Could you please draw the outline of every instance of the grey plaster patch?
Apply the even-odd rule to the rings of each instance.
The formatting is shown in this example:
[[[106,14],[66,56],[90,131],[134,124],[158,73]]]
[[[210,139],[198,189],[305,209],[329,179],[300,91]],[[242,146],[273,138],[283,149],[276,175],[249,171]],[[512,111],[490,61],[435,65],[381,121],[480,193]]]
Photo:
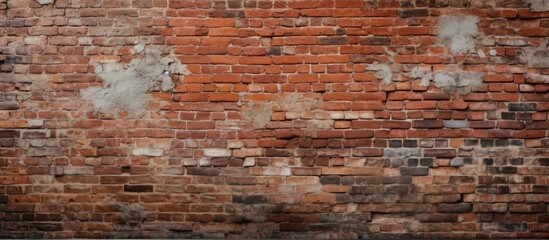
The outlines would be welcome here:
[[[147,215],[147,214],[144,207],[136,203],[128,204],[130,205],[125,205],[120,203],[116,203],[115,207],[116,207],[120,221],[124,224],[128,224],[135,225],[141,223],[146,219]]]
[[[486,58],[486,54],[484,53],[485,52],[479,49],[477,52],[478,56],[481,58]]]
[[[469,128],[470,126],[470,125],[469,121],[465,120],[466,121],[450,120],[444,120],[444,126],[447,128]]]
[[[528,73],[525,75],[528,80],[529,78],[529,82],[534,83],[549,83],[549,75],[536,74],[530,73]]]
[[[473,91],[478,89],[482,86],[483,82],[484,73],[480,72],[472,72],[464,71],[462,72],[451,72],[435,73],[434,78],[435,86],[439,88],[443,88],[447,93],[454,93],[456,92],[462,95],[466,95]]]
[[[384,64],[376,62],[370,65],[365,69],[371,71],[375,71],[375,74],[377,78],[381,78],[382,79],[384,84],[388,85],[392,83],[392,72],[391,68],[388,64]]]
[[[465,15],[457,15],[455,16],[443,16],[438,23],[438,33],[439,43],[440,43],[450,48],[452,54],[465,54],[469,52],[475,52],[475,42],[478,35],[478,30],[477,23],[479,22],[479,18],[475,16]]]
[[[37,2],[43,5],[50,4],[52,4],[56,1],[54,0],[36,0]]]
[[[423,71],[419,70],[419,66],[418,68],[417,66],[413,68],[409,76],[412,78],[421,78],[420,85],[421,86],[426,87],[430,85],[430,81],[433,80],[432,72],[430,71]]]
[[[549,11],[549,0],[526,0],[524,1],[530,4],[530,11],[535,12],[542,12]]]
[[[524,50],[521,56],[523,60],[524,61],[525,61],[528,67],[535,68],[549,68],[549,42],[545,42],[538,47],[528,47],[524,48]]]
[[[162,50],[154,49],[144,49],[141,58],[134,59],[129,64],[125,64],[116,62],[93,62],[95,69],[95,73],[99,75],[105,82],[104,88],[95,87],[82,90],[81,95],[83,99],[92,101],[94,107],[94,111],[115,114],[125,110],[131,117],[140,117],[145,112],[148,95],[147,93],[155,90],[168,91],[172,89],[175,85],[170,75],[187,75],[190,73],[185,66],[177,58],[170,56],[163,56]],[[137,47],[136,52],[142,48]]]

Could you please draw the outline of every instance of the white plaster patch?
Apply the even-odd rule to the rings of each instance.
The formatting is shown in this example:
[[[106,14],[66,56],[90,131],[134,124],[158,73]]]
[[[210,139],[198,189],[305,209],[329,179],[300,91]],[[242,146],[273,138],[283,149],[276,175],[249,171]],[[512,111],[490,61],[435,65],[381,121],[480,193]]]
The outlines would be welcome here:
[[[456,92],[462,95],[466,95],[482,86],[483,82],[484,73],[478,72],[469,72],[465,71],[463,72],[453,72],[435,73],[434,78],[435,86],[439,88],[443,88],[447,93],[452,93]]]
[[[476,38],[478,34],[478,30],[477,23],[479,22],[479,18],[475,16],[465,15],[458,15],[454,16],[443,16],[440,20],[438,24],[438,33],[439,43],[440,43],[450,48],[452,54],[460,55],[475,51],[475,45]]]
[[[370,65],[365,69],[371,71],[375,71],[375,74],[377,78],[381,78],[382,79],[384,84],[388,85],[392,83],[392,72],[391,67],[387,64],[381,64],[376,62]]]
[[[544,69],[549,68],[549,39],[548,42],[546,42],[542,43],[539,47],[528,47],[524,48],[524,52],[521,56],[526,63],[528,67],[535,68],[542,68]]]
[[[549,11],[549,0],[525,0],[526,2],[530,4],[530,11],[535,12],[542,12]]]
[[[421,78],[420,85],[421,86],[426,87],[430,85],[430,81],[433,79],[431,71],[423,71],[419,69],[419,67],[415,66],[410,73],[410,77],[413,78]]]
[[[130,116],[139,117],[145,112],[148,98],[148,92],[156,90],[167,91],[171,90],[175,85],[172,80],[170,75],[187,75],[190,73],[182,63],[177,58],[163,56],[159,50],[149,50],[147,48],[141,58],[132,60],[129,64],[125,64],[116,62],[95,62],[91,63],[95,66],[95,73],[99,75],[105,82],[104,88],[95,87],[82,90],[81,95],[83,99],[92,101],[94,107],[94,111],[116,114],[122,111],[127,111]]]

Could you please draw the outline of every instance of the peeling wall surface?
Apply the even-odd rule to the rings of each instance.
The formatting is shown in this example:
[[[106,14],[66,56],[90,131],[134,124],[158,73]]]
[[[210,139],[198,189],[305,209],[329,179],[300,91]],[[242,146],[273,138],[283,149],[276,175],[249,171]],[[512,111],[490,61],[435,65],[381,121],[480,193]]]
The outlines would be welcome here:
[[[189,73],[185,66],[176,58],[162,57],[160,50],[144,50],[144,45],[135,45],[134,50],[139,53],[143,53],[140,58],[134,59],[128,64],[124,64],[116,62],[101,62],[101,60],[92,63],[95,69],[95,73],[105,81],[105,85],[101,87],[88,88],[81,91],[81,94],[84,99],[93,101],[94,110],[97,112],[102,112],[114,114],[124,111],[133,116],[139,116],[146,111],[148,97],[147,93],[155,90],[168,91],[172,90],[175,86],[172,80],[172,75],[188,75]]]
[[[250,238],[309,239],[481,239],[488,238],[549,239],[549,9],[547,0],[105,0],[0,0],[0,238],[113,238],[246,239]]]
[[[471,51],[474,52],[475,48],[475,44],[476,38],[478,34],[478,30],[477,25],[479,21],[478,17],[470,15],[450,15],[448,16],[444,16],[439,20],[438,27],[438,34],[439,42],[446,46],[450,48],[452,54],[464,54]]]

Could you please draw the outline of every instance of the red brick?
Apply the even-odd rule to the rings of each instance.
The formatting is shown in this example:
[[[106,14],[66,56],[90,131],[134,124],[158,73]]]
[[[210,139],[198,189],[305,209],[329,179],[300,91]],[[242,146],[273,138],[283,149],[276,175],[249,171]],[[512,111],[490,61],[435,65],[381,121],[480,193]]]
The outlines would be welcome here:
[[[239,95],[235,93],[210,93],[212,94],[208,94],[209,100],[213,102],[237,102],[239,99]]]
[[[288,81],[291,83],[307,83],[318,82],[319,80],[319,76],[315,74],[313,75],[297,74],[299,75],[289,75],[288,77]]]
[[[406,109],[414,110],[419,109],[435,109],[437,106],[437,102],[435,101],[408,101],[410,102],[406,102]]]

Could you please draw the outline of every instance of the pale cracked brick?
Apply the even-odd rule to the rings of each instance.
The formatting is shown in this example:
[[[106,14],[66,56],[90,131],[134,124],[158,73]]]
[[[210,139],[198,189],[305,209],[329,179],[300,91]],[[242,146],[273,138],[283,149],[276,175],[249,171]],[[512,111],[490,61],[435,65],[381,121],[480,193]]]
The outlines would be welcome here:
[[[246,157],[243,164],[244,167],[250,167],[255,166],[256,162],[256,159],[252,157]]]
[[[358,113],[360,114],[359,115],[361,119],[373,119],[374,117],[375,116],[373,111],[362,111]]]
[[[30,120],[28,120],[28,127],[31,128],[42,128],[44,125],[44,120],[34,119]]]
[[[228,140],[227,145],[228,148],[233,149],[237,149],[242,148],[244,144],[243,145],[243,141],[237,140]]]
[[[183,159],[183,165],[187,167],[190,166],[197,166],[197,160],[193,158],[185,158],[187,159]]]
[[[160,157],[164,155],[164,151],[163,149],[159,149],[141,148],[135,148],[137,149],[133,149],[132,154],[135,156],[145,156],[156,157]]]
[[[290,176],[291,174],[291,168],[285,167],[280,168],[276,167],[267,167],[263,169],[263,175],[266,176]]]
[[[345,116],[344,112],[330,112],[329,115],[330,113],[330,118],[335,120],[344,119],[345,117]]]
[[[232,153],[233,152],[229,149],[215,148],[208,148],[203,150],[204,154],[204,156],[209,157],[231,157]]]
[[[263,154],[263,149],[261,148],[251,148],[247,149],[242,149],[234,150],[234,152],[233,156],[239,158],[251,157],[255,157],[262,156]]]
[[[344,115],[345,115],[345,119],[351,120],[358,119],[359,119],[360,115],[359,112],[345,112]]]
[[[82,46],[85,45],[92,45],[93,41],[94,40],[90,37],[79,37],[77,41],[77,44]]]
[[[63,169],[63,173],[61,174],[68,175],[92,175],[93,173],[93,167],[64,167]]]
[[[207,158],[202,158],[198,159],[198,162],[199,166],[203,166],[201,167],[207,166],[211,166],[211,159]]]
[[[50,4],[52,4],[56,1],[54,0],[36,0],[37,2],[43,5]]]
[[[285,118],[288,119],[298,119],[299,117],[299,113],[297,112],[286,112],[285,114]]]
[[[469,128],[470,126],[469,121],[463,121],[449,120],[445,120],[444,122],[444,126],[447,128],[452,128],[456,129],[457,128]]]
[[[25,37],[24,42],[28,45],[46,45],[47,41],[47,37],[45,36],[27,36],[29,37]]]

